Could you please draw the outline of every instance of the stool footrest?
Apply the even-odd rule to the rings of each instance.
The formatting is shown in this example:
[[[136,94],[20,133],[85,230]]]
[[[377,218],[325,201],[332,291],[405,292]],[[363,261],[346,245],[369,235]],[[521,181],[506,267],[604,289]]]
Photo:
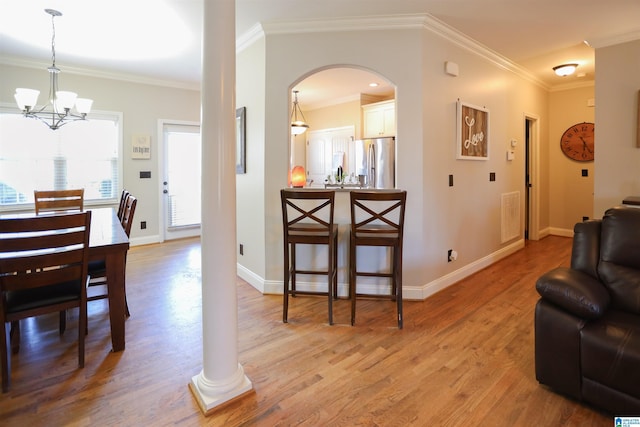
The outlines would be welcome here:
[[[355,275],[358,276],[377,277],[382,277],[393,278],[395,274],[391,273],[384,273],[364,272],[356,272]]]
[[[327,271],[307,270],[292,270],[291,272],[292,274],[301,275],[307,274],[310,275],[322,275],[326,276],[328,275]]]

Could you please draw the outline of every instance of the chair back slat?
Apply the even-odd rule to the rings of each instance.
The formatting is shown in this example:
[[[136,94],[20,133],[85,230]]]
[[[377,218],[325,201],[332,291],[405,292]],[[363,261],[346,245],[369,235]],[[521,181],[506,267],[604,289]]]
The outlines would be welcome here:
[[[286,237],[289,233],[298,231],[303,232],[309,232],[328,233],[332,230],[334,222],[334,209],[335,191],[331,190],[311,190],[281,189],[281,195],[283,218],[283,225]]]
[[[84,189],[71,189],[67,190],[34,190],[35,210],[36,214],[46,212],[83,210],[84,193]]]
[[[404,222],[406,199],[406,191],[357,191],[355,190],[350,192],[351,206],[351,232],[353,236],[378,236],[398,239],[402,241]]]
[[[45,286],[87,276],[88,249],[91,212],[28,218],[0,219],[0,291],[4,292]]]

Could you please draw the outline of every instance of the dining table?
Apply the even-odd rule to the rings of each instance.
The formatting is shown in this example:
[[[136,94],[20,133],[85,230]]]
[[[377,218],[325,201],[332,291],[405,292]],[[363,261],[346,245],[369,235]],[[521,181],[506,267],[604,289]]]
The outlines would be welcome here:
[[[112,347],[112,352],[118,352],[125,349],[125,327],[126,313],[125,280],[126,255],[129,248],[129,239],[122,227],[116,212],[113,208],[91,208],[91,220],[89,244],[89,261],[105,261],[108,292],[109,313]],[[27,213],[10,213],[0,214],[0,219],[7,218],[29,217],[36,216],[35,212]],[[38,216],[51,215],[50,213],[42,213]]]

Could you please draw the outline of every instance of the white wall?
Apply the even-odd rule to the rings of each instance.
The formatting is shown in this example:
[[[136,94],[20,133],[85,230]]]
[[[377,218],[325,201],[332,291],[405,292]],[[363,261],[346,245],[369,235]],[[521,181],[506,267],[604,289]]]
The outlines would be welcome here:
[[[99,78],[67,73],[62,66],[59,82],[61,89],[72,89],[84,97],[94,99],[93,110],[99,110],[123,112],[124,175],[122,185],[138,198],[134,224],[131,232],[132,244],[158,241],[161,231],[159,221],[159,191],[161,178],[158,167],[158,144],[157,125],[158,119],[167,119],[200,122],[200,104],[199,91],[166,87]],[[14,104],[13,96],[16,87],[28,87],[40,90],[45,96],[48,92],[49,77],[45,66],[41,69],[24,68],[0,64],[0,73],[2,80],[0,87],[0,102]],[[151,160],[134,160],[130,158],[132,134],[147,134],[151,136]],[[139,179],[139,171],[151,171],[151,179]],[[140,221],[147,221],[146,230],[140,230]],[[91,141],[87,141],[87,149],[91,149]]]
[[[328,66],[343,65],[362,67],[380,74],[397,86],[398,187],[408,190],[404,260],[405,296],[422,298],[523,246],[523,235],[506,243],[500,242],[500,202],[502,193],[524,190],[524,112],[531,113],[541,118],[542,157],[548,155],[547,139],[548,95],[543,88],[491,61],[422,27],[408,27],[404,29],[284,34],[266,31],[265,103],[265,180],[264,185],[265,275],[263,279],[266,291],[280,292],[282,277],[282,229],[279,190],[287,184],[289,137],[288,109],[289,91],[296,83],[314,71]],[[488,161],[455,160],[455,142],[456,102],[458,98],[473,104],[485,106],[491,111],[490,139],[491,153]],[[339,251],[340,283],[346,283],[345,235]],[[444,74],[444,61],[454,61],[460,65],[460,77],[452,77]],[[514,161],[506,161],[506,150],[511,139],[519,140]],[[459,252],[459,261],[447,263],[447,250],[453,248]],[[448,174],[454,174],[454,187],[448,187]],[[496,172],[496,182],[489,182],[489,172]],[[338,204],[347,202],[345,198],[338,197]],[[261,78],[258,70],[253,78]]]
[[[265,200],[264,186],[265,176],[265,163],[266,153],[271,150],[265,143],[265,111],[267,107],[265,100],[265,60],[264,37],[237,54],[236,79],[236,107],[246,107],[246,174],[236,174],[237,236],[237,242],[244,246],[244,256],[238,253],[239,275],[259,289],[263,290],[263,280],[266,276],[265,267]]]
[[[636,147],[636,133],[638,117],[638,92],[640,88],[640,40],[596,49],[597,70],[595,91],[596,97],[596,125],[594,217],[599,218],[610,207],[620,204],[626,196],[640,196],[640,148]]]

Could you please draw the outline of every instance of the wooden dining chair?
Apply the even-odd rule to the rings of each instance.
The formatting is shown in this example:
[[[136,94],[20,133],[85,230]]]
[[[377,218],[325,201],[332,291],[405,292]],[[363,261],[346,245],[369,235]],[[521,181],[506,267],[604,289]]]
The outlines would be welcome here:
[[[283,315],[283,322],[288,323],[288,314],[289,296],[306,295],[324,295],[328,297],[328,314],[329,324],[333,325],[333,314],[332,301],[337,295],[337,252],[338,226],[333,221],[335,191],[311,190],[281,189],[284,239],[284,271],[283,280],[284,286]],[[323,270],[312,265],[304,269],[297,264],[296,253],[296,246],[301,244],[310,245],[323,245],[327,247],[327,267]],[[297,275],[325,275],[327,279],[327,291],[297,290]]]
[[[117,214],[118,219],[122,222],[122,217],[124,213],[126,207],[127,197],[129,196],[130,192],[125,189],[122,190],[122,191],[118,209]]]
[[[74,210],[81,211],[83,210],[84,195],[84,189],[70,189],[66,190],[35,190],[34,192],[35,210],[36,214],[47,212],[74,211]]]
[[[88,301],[91,301],[108,298],[108,294],[107,290],[106,265],[105,260],[99,260],[89,262],[89,274],[91,279],[89,283],[89,292]],[[122,213],[120,220],[127,237],[129,237],[137,204],[137,198],[127,192]],[[130,313],[126,297],[126,288],[125,291],[125,305],[127,318],[130,314]],[[92,288],[96,288],[99,286],[105,289],[104,291],[99,293],[94,292]]]
[[[3,329],[0,335],[0,360],[2,375],[2,391],[6,393],[10,389],[11,354],[9,346],[17,353],[20,344],[10,341],[19,339],[19,320],[49,313],[64,311],[71,308],[79,307],[78,332],[78,367],[84,367],[87,309],[86,288],[88,280],[88,261],[91,212],[83,212],[62,215],[8,219],[0,219],[0,319]],[[7,339],[6,323],[12,323],[11,339]]]
[[[349,269],[349,284],[351,300],[351,324],[355,325],[356,300],[358,296],[391,298],[397,302],[398,329],[402,329],[403,325],[402,298],[402,258],[404,221],[406,198],[406,191],[360,191],[352,190],[350,194],[351,226],[350,234]],[[358,268],[357,259],[357,248],[366,246],[373,247],[388,247],[391,251],[390,267],[382,271],[374,271],[370,266]],[[389,295],[357,293],[356,282],[358,276],[389,278],[390,286],[390,291]]]

